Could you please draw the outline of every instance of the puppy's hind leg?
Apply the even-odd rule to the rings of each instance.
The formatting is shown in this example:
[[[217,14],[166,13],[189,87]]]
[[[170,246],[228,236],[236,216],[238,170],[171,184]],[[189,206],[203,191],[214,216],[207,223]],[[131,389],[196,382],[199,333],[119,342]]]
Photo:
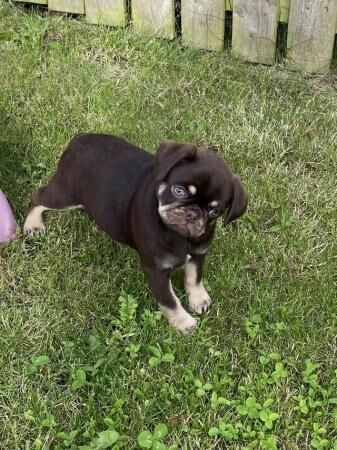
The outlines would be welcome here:
[[[43,211],[47,210],[48,208],[41,205],[37,205],[39,206],[32,207],[29,211],[24,224],[24,230],[25,234],[33,234],[43,232],[45,229],[45,224],[44,226],[42,215]]]
[[[27,234],[33,234],[42,232],[46,229],[43,220],[42,213],[47,210],[52,209],[64,209],[82,207],[82,205],[76,205],[76,203],[64,186],[54,178],[48,185],[40,188],[34,193],[29,206],[29,211],[24,224],[24,232]]]

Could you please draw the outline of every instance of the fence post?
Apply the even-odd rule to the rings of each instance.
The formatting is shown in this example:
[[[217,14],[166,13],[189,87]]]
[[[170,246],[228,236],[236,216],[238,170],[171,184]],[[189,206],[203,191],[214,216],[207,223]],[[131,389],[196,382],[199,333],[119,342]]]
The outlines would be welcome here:
[[[278,4],[278,0],[235,0],[233,7],[233,24],[232,47],[232,54],[246,61],[271,65],[275,60],[276,40],[277,36]]]
[[[116,26],[125,26],[127,21],[126,6],[126,0],[85,0],[85,5],[86,19],[89,23],[109,25]]]
[[[132,0],[131,6],[132,22],[135,27],[136,28],[143,32],[165,38],[172,39],[175,37],[175,7],[174,0]]]
[[[225,12],[225,0],[182,0],[181,3],[182,40],[184,45],[189,45],[193,47],[211,50],[222,50],[224,47],[224,34]]]
[[[326,73],[329,69],[332,57],[336,29],[337,13],[337,0],[292,0],[290,6],[287,46],[287,60],[289,68],[302,69],[310,73]]]
[[[48,9],[51,10],[55,11],[66,12],[76,14],[84,14],[85,12],[84,4],[84,0],[48,0]]]

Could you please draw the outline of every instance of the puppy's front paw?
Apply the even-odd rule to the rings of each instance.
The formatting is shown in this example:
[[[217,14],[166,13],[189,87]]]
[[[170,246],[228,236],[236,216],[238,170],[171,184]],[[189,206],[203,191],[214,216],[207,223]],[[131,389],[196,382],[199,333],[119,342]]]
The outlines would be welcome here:
[[[191,309],[199,314],[201,314],[207,311],[212,302],[206,290],[203,286],[204,285],[199,285],[190,290],[188,298],[189,298],[189,304]]]
[[[183,308],[179,302],[176,308],[172,309],[173,308],[168,308],[162,305],[160,307],[163,313],[173,327],[183,334],[187,334],[195,329],[197,325],[197,320],[193,317]]]
[[[186,312],[186,316],[182,319],[184,320],[179,321],[174,324],[173,324],[177,330],[183,334],[187,334],[193,331],[197,326],[197,320]]]

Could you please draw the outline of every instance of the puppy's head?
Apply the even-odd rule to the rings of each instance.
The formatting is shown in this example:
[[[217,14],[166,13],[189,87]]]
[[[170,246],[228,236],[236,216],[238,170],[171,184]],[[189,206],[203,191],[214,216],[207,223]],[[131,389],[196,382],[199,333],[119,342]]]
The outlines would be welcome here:
[[[245,212],[247,205],[247,197],[239,178],[233,174],[223,160],[213,152],[196,146],[192,144],[185,144],[172,141],[165,141],[159,147],[156,154],[156,192],[159,204],[158,212],[163,222],[170,228],[176,231],[183,236],[192,239],[201,238],[210,228],[214,227],[216,220],[223,215],[225,225],[235,220]]]

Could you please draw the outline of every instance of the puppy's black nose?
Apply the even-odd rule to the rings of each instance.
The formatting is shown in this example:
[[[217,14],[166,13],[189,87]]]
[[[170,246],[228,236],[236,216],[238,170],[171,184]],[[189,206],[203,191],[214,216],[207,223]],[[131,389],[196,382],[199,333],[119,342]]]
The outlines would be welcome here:
[[[187,221],[192,223],[195,222],[200,219],[200,211],[196,208],[189,208],[187,211],[186,215]]]

